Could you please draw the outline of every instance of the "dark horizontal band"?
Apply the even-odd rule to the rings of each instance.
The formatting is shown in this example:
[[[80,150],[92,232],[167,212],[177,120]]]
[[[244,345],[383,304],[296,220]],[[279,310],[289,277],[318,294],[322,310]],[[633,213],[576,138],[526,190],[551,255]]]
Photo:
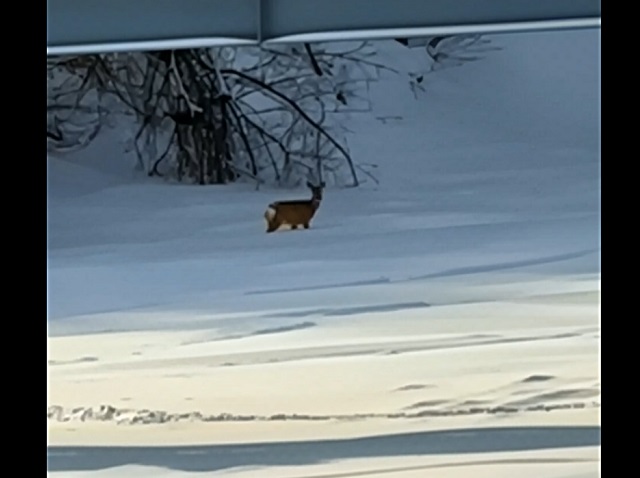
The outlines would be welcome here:
[[[146,50],[229,45],[245,45],[276,42],[325,41],[348,39],[373,39],[468,33],[490,33],[549,29],[600,28],[601,9],[599,0],[48,0],[47,55],[70,53],[89,53],[131,50]]]

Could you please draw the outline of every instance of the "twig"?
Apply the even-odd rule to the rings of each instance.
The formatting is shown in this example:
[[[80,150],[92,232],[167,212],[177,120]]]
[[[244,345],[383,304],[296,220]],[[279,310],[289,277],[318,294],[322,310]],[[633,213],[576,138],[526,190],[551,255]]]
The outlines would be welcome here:
[[[359,165],[356,165],[356,167],[366,175],[369,177],[378,185],[380,184],[378,179],[369,172],[363,168]]]
[[[252,83],[259,85],[269,92],[281,99],[292,107],[296,111],[310,124],[320,133],[326,137],[349,161],[350,155],[331,135],[305,112],[300,107],[297,103],[268,85],[264,82],[247,75],[240,71],[232,69],[223,69],[221,73],[238,76]]]
[[[233,117],[235,118],[237,125],[237,130],[244,144],[251,161],[253,175],[257,174],[257,169],[256,160],[250,145],[242,124],[241,119],[236,110],[231,103],[229,106]]]
[[[174,128],[172,132],[171,136],[168,141],[167,146],[165,150],[161,156],[157,159],[152,167],[150,172],[148,174],[149,176],[156,175],[162,177],[164,176],[157,169],[160,163],[164,160],[168,153],[175,137],[177,134],[177,125],[174,125]]]
[[[263,138],[265,137],[271,140],[277,144],[285,155],[285,157],[288,157],[289,151],[281,141],[245,115],[243,113],[243,117],[245,121],[256,129]],[[266,148],[271,160],[278,182],[280,179],[280,173],[277,167],[277,164],[267,144]]]
[[[311,64],[312,68],[316,74],[318,76],[322,76],[323,72],[318,63],[309,43],[304,43],[304,47],[309,57]]]

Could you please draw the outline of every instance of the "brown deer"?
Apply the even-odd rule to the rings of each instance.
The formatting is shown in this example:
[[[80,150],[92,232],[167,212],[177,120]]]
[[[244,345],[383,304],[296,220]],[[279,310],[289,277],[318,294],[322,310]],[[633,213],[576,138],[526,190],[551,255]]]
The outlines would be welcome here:
[[[276,230],[282,225],[290,225],[292,229],[297,229],[300,224],[306,229],[309,228],[311,220],[319,207],[322,199],[322,192],[325,185],[323,181],[319,186],[315,186],[307,181],[307,186],[312,190],[312,198],[308,200],[299,200],[279,201],[270,203],[264,215],[268,226],[266,232],[270,233]]]

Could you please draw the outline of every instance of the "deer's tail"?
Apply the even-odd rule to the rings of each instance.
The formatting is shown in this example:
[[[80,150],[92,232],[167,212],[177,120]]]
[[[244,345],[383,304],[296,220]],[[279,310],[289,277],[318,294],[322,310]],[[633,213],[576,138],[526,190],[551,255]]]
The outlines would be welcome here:
[[[270,204],[265,212],[264,216],[267,221],[272,221],[274,218],[276,214],[276,208],[275,204]]]

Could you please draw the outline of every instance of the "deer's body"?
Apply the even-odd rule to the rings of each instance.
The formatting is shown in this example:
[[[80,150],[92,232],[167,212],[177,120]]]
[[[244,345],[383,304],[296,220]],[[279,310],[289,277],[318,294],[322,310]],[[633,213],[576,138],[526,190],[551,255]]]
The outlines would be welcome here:
[[[267,233],[273,232],[283,225],[290,225],[292,229],[297,229],[298,226],[302,226],[307,230],[310,226],[310,222],[320,205],[322,198],[322,191],[324,183],[319,186],[314,186],[309,183],[306,184],[312,190],[312,198],[308,200],[299,200],[279,201],[269,204],[264,216],[267,222]]]

